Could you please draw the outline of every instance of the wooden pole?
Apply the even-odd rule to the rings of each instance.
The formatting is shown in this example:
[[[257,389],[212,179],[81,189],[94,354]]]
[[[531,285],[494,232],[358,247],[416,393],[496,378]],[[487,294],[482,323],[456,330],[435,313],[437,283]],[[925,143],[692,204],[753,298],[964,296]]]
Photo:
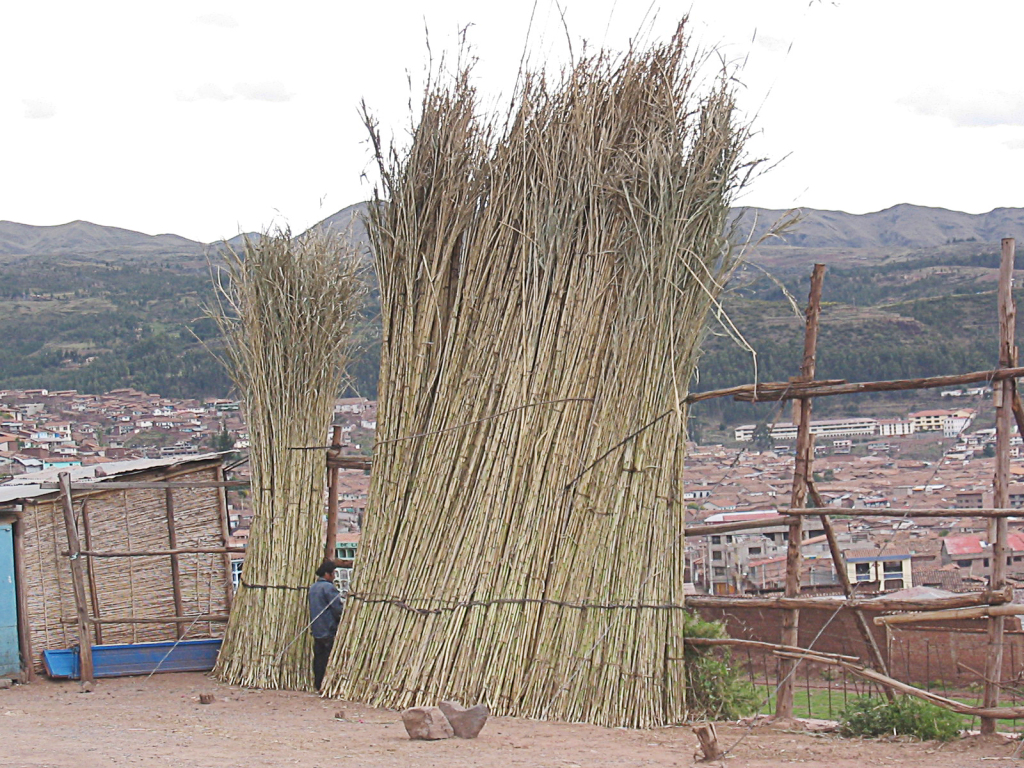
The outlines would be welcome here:
[[[773,651],[782,650],[800,654],[813,654],[819,656],[856,662],[860,659],[855,656],[822,652],[813,652],[803,648],[783,646],[771,643],[733,638],[729,637],[718,638],[685,637],[683,643],[687,645],[702,647],[712,647],[719,646],[756,648]]]
[[[90,636],[89,617],[86,603],[84,581],[81,557],[81,548],[74,515],[70,486],[70,473],[62,472],[58,475],[61,488],[61,497],[66,530],[68,540],[80,647],[80,679],[84,685],[94,683],[92,656],[92,645]]]
[[[103,619],[89,618],[89,623],[96,625],[122,625],[157,624],[188,624],[200,622],[227,622],[229,618],[228,614],[202,614],[195,616],[169,617],[164,618],[154,617],[143,618],[127,617],[108,617]],[[61,620],[65,623],[75,623],[78,619],[73,620]]]
[[[790,507],[799,509],[806,505],[807,486],[806,479],[810,477],[813,458],[813,440],[810,430],[812,400],[805,398],[796,401],[798,433]],[[820,304],[825,268],[823,264],[815,264],[812,274],[809,299],[806,311],[805,340],[799,381],[812,381],[815,375],[817,338],[820,315]],[[790,523],[787,553],[785,595],[793,599],[799,595],[802,565],[802,519],[797,517]],[[780,681],[777,693],[775,718],[790,720],[793,716],[793,696],[796,682],[794,676],[797,662],[793,659],[783,658],[780,664]],[[799,608],[788,609],[784,617],[781,644],[789,646],[799,646]]]
[[[249,481],[116,481],[99,480],[94,482],[75,482],[70,485],[72,491],[93,492],[105,492],[111,490],[144,490],[165,489],[169,488],[187,490],[213,488],[247,488],[251,485]],[[43,482],[38,485],[43,490],[59,489],[59,483]]]
[[[994,507],[1009,507],[1009,454],[1012,435],[1013,401],[1014,387],[1007,381],[1000,381],[994,399],[996,406],[996,463],[994,481]],[[1015,243],[1012,238],[1004,238],[1002,242],[998,297],[998,310],[1000,327],[999,344],[999,361],[1002,368],[1010,368],[1016,366],[1015,332],[1015,305],[1012,295]],[[1002,670],[1005,617],[1000,615],[991,615],[988,621],[988,652],[985,671],[983,708],[992,709],[998,708]],[[1006,584],[1007,518],[996,518],[991,522],[992,560],[989,584],[990,591],[1001,588]],[[991,734],[996,732],[996,718],[982,716],[980,728],[982,734]]]
[[[89,587],[89,596],[94,617],[100,618],[101,614],[99,599],[97,579],[94,570],[94,565],[90,557],[85,563]],[[92,550],[92,536],[90,520],[88,512],[88,499],[84,499],[81,506],[83,530],[86,550]],[[94,624],[95,641],[99,645],[103,644],[102,628],[98,624]]]
[[[116,551],[102,551],[84,550],[79,553],[83,556],[101,558],[145,557],[168,556],[187,554],[217,554],[244,553],[246,549],[238,547],[200,547],[196,548],[185,548],[150,550]],[[66,551],[61,554],[69,555],[71,553]]]
[[[169,548],[173,553],[169,555],[173,596],[176,617],[184,616],[184,609],[180,577],[180,571],[176,530],[173,497],[173,491],[170,487],[165,492],[165,499],[166,521],[168,533],[168,542]],[[180,623],[175,626],[177,639],[182,639],[184,630]]]
[[[1024,377],[1024,367],[1006,368],[960,374],[912,379],[849,383],[841,380],[825,380],[805,382],[771,382],[744,385],[701,393],[696,393],[686,398],[686,402],[696,402],[721,397],[731,396],[738,401],[751,402],[763,402],[875,392],[912,390],[953,386],[974,383],[990,383],[996,381]]]
[[[234,596],[234,587],[231,572],[231,565],[230,548],[228,542],[230,535],[230,530],[226,497],[226,490],[229,484],[224,484],[218,492],[217,497],[218,508],[223,547],[222,558],[225,575],[225,610],[230,613]],[[224,470],[222,465],[218,464],[215,469],[215,475],[217,483],[224,483]]]
[[[684,531],[684,537],[703,536],[755,529],[781,528],[789,526],[791,520],[787,517],[778,514],[778,516],[753,520],[687,526]]]
[[[849,599],[822,597],[729,597],[709,595],[688,595],[686,601],[687,606],[699,609],[727,609],[746,608],[776,610],[787,610],[791,608],[810,610],[835,611],[838,607],[855,608],[869,612],[918,611],[929,611],[980,606],[995,606],[1009,603],[1013,598],[1013,589],[1008,586],[997,592],[980,592],[959,594],[940,598],[918,599],[905,599],[881,597],[866,599]]]
[[[23,519],[17,518],[13,524],[15,584],[18,615],[18,630],[22,677],[23,682],[30,682],[36,679],[29,621],[27,594],[28,590],[27,573],[25,565],[24,525]]]
[[[830,517],[826,515],[821,515],[820,519],[824,528],[832,557],[834,569],[842,587],[845,596],[849,600],[854,598],[854,591],[846,567],[846,562],[838,543]],[[853,611],[856,623],[875,666],[885,675],[889,674],[887,665],[869,623],[862,610],[853,606]],[[807,480],[808,488],[814,504],[819,507],[823,506],[822,501],[812,480]],[[891,689],[886,688],[885,692],[889,702],[894,701],[895,697]]]
[[[938,610],[925,610],[917,612],[879,616],[874,618],[874,623],[880,625],[909,624],[928,622],[986,618],[1024,615],[1024,605],[1014,604],[1003,604],[999,605],[983,605],[972,607],[954,608]]]
[[[340,469],[337,463],[332,464],[329,460],[327,467],[328,479],[328,500],[327,527],[324,558],[332,561],[336,559],[337,547],[337,521],[339,504],[338,495],[340,479]],[[339,452],[341,448],[342,425],[334,425],[332,429],[332,439],[331,452]]]
[[[898,509],[860,508],[843,510],[841,514],[850,517],[866,518],[870,517],[905,518],[1000,518],[1015,517],[1024,518],[1024,508],[999,508],[942,509],[936,508]],[[780,515],[795,516],[819,516],[825,512],[825,508],[788,509],[783,508],[778,510]]]

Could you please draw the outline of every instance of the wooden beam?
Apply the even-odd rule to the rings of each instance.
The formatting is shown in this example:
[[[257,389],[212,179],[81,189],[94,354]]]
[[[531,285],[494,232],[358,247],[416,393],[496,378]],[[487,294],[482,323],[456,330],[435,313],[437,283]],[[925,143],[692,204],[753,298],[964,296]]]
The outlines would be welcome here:
[[[997,719],[1017,719],[1024,718],[1024,707],[1001,707],[997,708],[973,707],[951,699],[920,689],[874,671],[849,662],[840,660],[832,663],[848,670],[859,676],[882,685],[893,688],[903,693],[929,701],[939,706],[957,713],[970,716],[987,717]],[[822,663],[828,663],[825,659],[821,659]]]
[[[927,700],[943,708],[965,715],[1006,719],[1024,719],[1024,707],[1005,707],[997,708],[973,707],[951,699],[912,686],[851,661],[851,657],[815,651],[798,647],[794,648],[767,643],[759,643],[758,647],[766,647],[778,656],[792,660],[807,659],[844,668],[859,676],[885,687],[894,689],[906,694]],[[693,644],[692,640],[702,640],[697,638],[687,638],[683,641]],[[753,641],[745,641],[737,644],[742,645]]]
[[[135,490],[184,489],[182,490],[215,488],[244,488],[250,485],[249,481],[109,481],[98,480],[94,482],[75,482],[70,484],[70,490],[75,491]],[[59,483],[43,482],[38,487],[45,490],[59,489]]]
[[[205,548],[185,548],[130,551],[102,551],[82,550],[79,554],[84,557],[111,558],[132,557],[171,556],[185,554],[209,554],[244,553],[246,549],[237,547],[207,547]],[[65,552],[64,554],[70,554],[70,552]]]
[[[998,381],[994,401],[996,408],[996,452],[993,485],[995,507],[1009,507],[1009,461],[1015,388],[1009,380]],[[1004,238],[1002,242],[998,292],[999,342],[999,362],[1001,368],[1010,368],[1016,365],[1015,330],[1016,309],[1012,294],[1015,242],[1012,238]],[[988,709],[997,708],[999,702],[1004,644],[1004,616],[989,612],[988,649],[985,668],[983,706]],[[992,521],[989,540],[993,542],[989,589],[997,590],[1006,584],[1006,556],[1009,549],[1006,518],[997,518]],[[997,725],[995,718],[983,717],[980,724],[981,734],[995,734]]]
[[[848,600],[854,600],[854,589],[850,581],[846,566],[846,562],[836,536],[829,515],[821,515],[820,517],[831,552],[834,570]],[[872,659],[874,666],[884,674],[888,675],[889,671],[884,657],[863,611],[857,607],[853,607],[856,624]],[[821,498],[812,480],[807,479],[808,489],[816,506],[822,506]],[[895,697],[891,689],[885,688],[885,694],[890,702],[894,701]]]
[[[338,497],[340,478],[340,468],[336,460],[332,465],[330,452],[329,451],[327,464],[328,482],[328,505],[325,550],[324,557],[333,562],[337,555],[336,549],[337,537],[337,520],[339,505]],[[342,432],[341,425],[333,425],[331,452],[340,452]]]
[[[747,385],[694,395],[706,395],[702,399],[711,399],[711,395],[718,397],[732,395],[737,401],[752,402],[765,402],[874,392],[901,391],[946,387],[974,383],[983,383],[1024,377],[1024,367],[1005,368],[961,374],[910,379],[846,383],[837,383],[833,380],[813,382],[776,382]]]
[[[195,616],[167,617],[148,617],[144,618],[130,617],[109,617],[101,619],[89,618],[90,624],[112,625],[135,624],[187,624],[195,622],[226,622],[230,619],[228,614],[202,614]],[[61,619],[62,623],[75,623],[78,619]]]
[[[176,550],[178,549],[176,531],[173,497],[173,489],[167,488],[165,492],[165,507],[169,549],[173,553],[169,555],[170,559],[172,590],[176,617],[181,617],[184,613],[184,608],[180,577],[179,555]],[[181,639],[183,635],[183,628],[179,623],[176,627],[177,639]]]
[[[226,497],[227,483],[217,493],[218,512],[222,538],[222,543],[225,550],[222,554],[222,558],[225,575],[225,610],[230,611],[233,605],[234,591],[234,585],[232,579],[230,549],[229,545],[230,529]],[[224,470],[222,465],[218,465],[215,469],[215,476],[218,482],[224,482]]]
[[[684,637],[683,643],[687,645],[707,647],[722,646],[731,646],[755,648],[773,651],[780,650],[785,650],[796,653],[812,653],[807,649],[796,647],[783,646],[765,642],[727,637],[723,638]],[[843,659],[856,662],[860,659],[855,656],[814,651],[816,655],[837,659]]]
[[[722,523],[690,525],[684,528],[684,537],[714,535],[739,531],[750,530],[787,527],[791,521],[789,517],[780,515],[776,518],[772,518],[756,520],[750,520]]]
[[[333,455],[331,451],[328,451],[327,458],[327,466],[330,468],[370,471],[372,467],[372,459],[368,457],[356,456],[347,456]]]
[[[1024,509],[1007,507],[1003,508],[947,509],[932,508],[896,509],[867,508],[857,509],[809,508],[801,509],[783,508],[778,510],[780,515],[808,516],[819,516],[823,514],[838,514],[851,517],[919,518],[977,518],[1024,517]]]
[[[22,680],[27,683],[35,680],[34,657],[33,653],[29,619],[27,594],[28,590],[27,573],[25,562],[24,523],[22,519],[18,518],[13,521],[13,533],[16,600],[18,613],[18,631]]]
[[[869,612],[918,611],[927,611],[979,606],[1008,604],[1013,598],[1011,586],[996,592],[982,592],[958,594],[949,597],[925,599],[905,599],[889,598],[855,599],[800,597],[796,598],[780,597],[725,597],[706,595],[691,595],[686,598],[687,606],[695,608],[724,609],[747,608],[777,610],[795,609],[833,611],[839,608],[855,608]]]
[[[67,537],[69,546],[69,552],[76,609],[80,652],[80,679],[83,684],[93,684],[94,680],[88,609],[86,603],[80,544],[74,515],[70,484],[70,473],[62,472],[58,475],[61,488],[61,497]]]
[[[85,565],[89,588],[89,596],[92,609],[92,615],[96,618],[100,618],[101,614],[98,590],[98,585],[92,561],[87,559]],[[81,505],[83,529],[86,549],[92,549],[92,537],[90,519],[88,512],[88,499],[84,499]],[[102,627],[94,624],[94,636],[97,644],[103,644]]]
[[[874,617],[874,623],[880,625],[892,625],[970,619],[975,619],[1024,615],[1024,605],[1016,604],[1001,604],[928,611]]]
[[[806,480],[811,477],[813,460],[813,436],[810,432],[812,400],[806,398],[796,401],[797,442],[790,507],[797,509],[806,506],[807,488]],[[808,303],[805,314],[805,334],[803,355],[798,382],[813,381],[816,369],[816,349],[820,316],[820,304],[825,271],[824,264],[815,264],[812,272]],[[802,561],[803,522],[799,516],[790,521],[787,550],[785,595],[794,599],[800,592]],[[775,718],[784,720],[793,718],[793,697],[796,681],[795,677],[796,663],[791,658],[780,661],[780,682],[777,690]],[[799,645],[799,608],[787,609],[783,622],[781,644],[792,647]]]

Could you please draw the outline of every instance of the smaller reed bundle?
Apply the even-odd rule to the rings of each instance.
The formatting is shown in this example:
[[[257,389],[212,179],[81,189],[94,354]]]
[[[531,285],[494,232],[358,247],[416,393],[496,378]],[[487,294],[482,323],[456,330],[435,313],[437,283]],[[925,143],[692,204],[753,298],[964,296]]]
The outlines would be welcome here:
[[[217,317],[227,343],[226,364],[241,394],[249,431],[254,515],[242,577],[214,674],[226,682],[264,688],[311,689],[312,683],[306,590],[323,552],[325,473],[322,452],[296,449],[324,444],[343,377],[353,316],[363,295],[363,282],[359,277],[359,259],[345,240],[320,231],[293,240],[285,230],[245,243],[244,253],[227,256],[227,284],[221,286],[222,310]]]
[[[324,685],[330,695],[396,708],[448,698],[486,703],[499,714],[637,727],[679,722],[688,712],[684,658],[682,465],[685,445],[685,399],[707,313],[737,259],[725,233],[730,201],[751,167],[741,160],[745,129],[735,123],[730,79],[722,76],[701,94],[682,28],[671,41],[617,56],[603,52],[583,58],[557,80],[525,72],[504,125],[484,119],[467,71],[428,87],[409,152],[385,151],[371,126],[388,202],[372,208],[370,225],[381,288],[383,335],[375,467],[356,577]]]

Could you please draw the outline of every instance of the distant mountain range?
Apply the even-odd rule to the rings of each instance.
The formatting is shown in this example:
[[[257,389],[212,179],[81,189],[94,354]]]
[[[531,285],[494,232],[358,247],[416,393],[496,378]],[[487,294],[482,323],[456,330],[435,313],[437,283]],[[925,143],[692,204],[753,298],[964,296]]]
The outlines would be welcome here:
[[[998,208],[984,214],[971,214],[938,208],[901,204],[878,212],[859,214],[803,208],[799,210],[801,217],[797,225],[780,238],[765,242],[766,247],[889,249],[912,249],[936,247],[959,242],[996,242],[1005,237],[1024,238],[1024,208]],[[765,235],[774,223],[786,215],[787,211],[748,207],[734,209],[735,219],[742,233],[751,232],[755,241]]]
[[[36,226],[0,220],[0,256],[142,256],[196,256],[221,248],[225,242],[234,249],[241,248],[246,237],[258,238],[260,233],[243,233],[225,241],[203,243],[173,234],[150,235],[117,227],[100,225],[81,220],[53,226]],[[366,203],[357,203],[343,209],[315,225],[311,229],[330,227],[333,231],[345,233],[360,243],[367,243],[367,237],[361,214],[366,210]]]
[[[855,214],[804,208],[799,223],[783,236],[766,241],[760,249],[905,249],[928,248],[963,242],[996,242],[1003,237],[1024,238],[1024,208],[998,208],[986,214],[971,214],[938,208],[901,204],[878,212]],[[0,256],[68,255],[89,256],[199,255],[219,247],[223,242],[205,244],[172,234],[149,235],[121,228],[77,221],[55,226],[35,226],[0,220]],[[367,241],[363,217],[367,203],[358,203],[347,207],[318,223],[313,228],[328,227],[347,234],[363,246]],[[740,232],[759,240],[786,211],[741,206],[733,211]],[[245,236],[257,237],[253,232],[227,241],[234,248],[240,247]]]

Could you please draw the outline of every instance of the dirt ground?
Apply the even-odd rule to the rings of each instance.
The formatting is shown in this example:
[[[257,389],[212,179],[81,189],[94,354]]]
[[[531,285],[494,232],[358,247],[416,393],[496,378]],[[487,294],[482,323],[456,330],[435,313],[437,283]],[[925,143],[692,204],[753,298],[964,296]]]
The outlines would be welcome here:
[[[409,741],[397,713],[294,692],[252,690],[223,685],[197,672],[99,681],[91,693],[80,692],[78,683],[44,681],[0,691],[0,765],[39,768],[87,768],[111,766],[173,766],[183,768],[219,768],[223,766],[333,768],[390,767],[569,768],[597,766],[694,766],[697,741],[688,727],[639,731],[492,717],[477,740]],[[772,728],[718,725],[721,743],[734,747],[723,763],[727,766],[775,766],[792,763],[833,768],[876,766],[923,768],[1024,765],[1012,756],[1017,745],[1002,738],[969,737],[949,744],[870,741]],[[200,693],[214,694],[212,704],[199,704]]]

